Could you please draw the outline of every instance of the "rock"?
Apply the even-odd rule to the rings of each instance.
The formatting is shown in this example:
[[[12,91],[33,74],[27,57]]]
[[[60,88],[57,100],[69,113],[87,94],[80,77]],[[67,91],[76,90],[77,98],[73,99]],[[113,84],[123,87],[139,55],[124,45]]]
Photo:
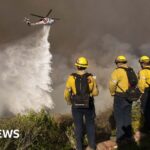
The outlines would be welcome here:
[[[117,149],[117,145],[116,142],[109,140],[107,141],[102,142],[98,144],[97,145],[97,150],[114,150],[116,146]]]

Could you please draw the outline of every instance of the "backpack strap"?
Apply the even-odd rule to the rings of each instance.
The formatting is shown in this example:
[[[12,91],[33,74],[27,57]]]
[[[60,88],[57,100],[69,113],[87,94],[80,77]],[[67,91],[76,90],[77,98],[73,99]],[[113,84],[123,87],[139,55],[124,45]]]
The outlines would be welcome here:
[[[150,70],[150,68],[148,67],[146,67],[141,70],[143,70],[148,69],[146,70]]]
[[[125,92],[118,84],[117,82],[116,86],[123,92]],[[119,67],[115,69],[125,69],[123,70],[127,71],[127,68],[123,67]]]
[[[125,70],[125,71],[127,75],[129,85],[128,89],[131,85],[130,86],[131,82],[130,84],[130,79],[131,79],[129,75],[129,72],[131,69],[134,74],[136,73],[134,72],[133,68],[129,67],[128,68],[124,67],[119,67],[115,69],[120,69],[120,68],[124,70]],[[123,92],[125,92],[118,84],[118,82],[116,86]],[[135,87],[134,85],[133,87]],[[135,76],[136,78],[136,75]],[[137,80],[136,81],[137,83]],[[136,83],[136,85],[137,85],[137,84]]]
[[[116,86],[124,93],[125,92],[118,84],[118,82]]]
[[[150,85],[147,81],[146,83],[150,88]]]
[[[128,78],[129,83],[129,87],[136,87],[138,83],[137,75],[136,74],[133,68],[131,67],[126,68],[124,67],[120,67],[123,68],[125,70]]]
[[[81,85],[79,84],[82,79],[84,79],[84,81],[87,80],[86,84],[84,85],[87,87],[87,91],[91,92],[89,90],[89,88],[88,77],[93,75],[90,73],[86,73],[82,75],[80,75],[76,73],[72,73],[71,76],[73,76],[75,80],[75,84],[76,90],[77,93],[75,94],[80,95],[81,94],[80,90],[81,91],[80,87],[81,89]],[[78,81],[79,81],[79,82],[78,83]]]
[[[87,78],[90,76],[94,76],[90,73],[86,73],[82,75],[80,75],[76,73],[72,73],[71,76],[73,76],[76,81],[76,78],[80,78],[81,76],[85,76]]]
[[[72,73],[71,76],[75,77],[75,78],[80,76],[82,76],[76,73]],[[86,74],[82,74],[85,75],[86,77],[93,76],[91,73],[84,73]]]
[[[129,69],[134,69],[131,67],[127,67],[129,68],[123,67],[119,67],[115,69],[120,69],[120,68],[125,70],[126,71]]]
[[[126,68],[127,67],[117,67],[116,70],[118,69],[122,69],[126,71],[127,73],[127,69],[131,68],[130,67]]]
[[[118,84],[117,82],[116,86],[123,92],[125,92]],[[117,67],[116,70],[119,69],[126,69],[123,67]]]
[[[128,68],[124,67],[118,67],[115,69],[121,69],[119,68],[126,70]]]
[[[75,80],[77,76],[78,78],[79,76],[77,73],[73,73],[70,75],[74,77]]]
[[[90,76],[94,76],[90,73],[86,73],[84,75],[88,78]]]

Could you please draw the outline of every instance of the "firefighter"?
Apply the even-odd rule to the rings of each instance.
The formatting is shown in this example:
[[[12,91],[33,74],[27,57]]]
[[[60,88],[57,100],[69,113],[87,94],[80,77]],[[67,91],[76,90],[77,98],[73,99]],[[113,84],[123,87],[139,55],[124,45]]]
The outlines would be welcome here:
[[[143,125],[141,131],[147,133],[149,132],[150,134],[150,58],[147,56],[142,56],[139,60],[139,62],[141,66],[141,70],[139,71],[138,82],[138,86],[140,90],[143,94],[141,98],[141,106],[143,117]]]
[[[66,83],[66,87],[64,93],[64,97],[67,102],[67,103],[72,105],[72,114],[75,127],[76,147],[77,150],[82,150],[83,148],[83,137],[84,119],[85,117],[85,123],[87,134],[89,146],[91,150],[96,150],[95,133],[95,112],[94,99],[93,97],[98,95],[99,93],[97,85],[96,80],[92,74],[86,72],[86,70],[88,66],[88,62],[86,58],[84,57],[79,57],[76,61],[75,65],[77,69],[76,72],[71,74],[68,79]]]
[[[112,71],[111,78],[109,84],[109,89],[112,96],[114,96],[114,103],[113,107],[114,111],[114,116],[116,123],[116,141],[119,145],[120,144],[125,141],[130,140],[132,137],[131,118],[131,113],[132,103],[128,101],[128,98],[125,93],[128,90],[129,86],[127,74],[125,70],[127,67],[128,69],[127,60],[125,56],[119,56],[115,59],[115,63],[117,67],[113,72]]]

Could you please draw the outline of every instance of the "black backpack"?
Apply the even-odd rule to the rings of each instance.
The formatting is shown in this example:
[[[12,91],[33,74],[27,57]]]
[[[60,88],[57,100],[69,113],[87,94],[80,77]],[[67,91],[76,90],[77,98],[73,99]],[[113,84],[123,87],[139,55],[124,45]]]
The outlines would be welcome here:
[[[92,74],[88,73],[86,73],[82,75],[76,74],[78,73],[75,73],[71,74],[75,79],[76,95],[71,94],[73,95],[71,95],[72,106],[76,108],[89,108],[90,94],[88,79],[89,76],[92,76]]]
[[[129,85],[129,87],[136,87],[138,83],[138,79],[133,69],[134,68],[128,67],[130,68],[124,68],[127,74]]]
[[[141,97],[141,93],[138,87],[137,88],[138,80],[138,79],[133,69],[134,68],[128,67],[130,68],[119,67],[125,70],[127,75],[129,86],[129,87],[125,93],[126,97],[128,100],[128,101],[133,102],[131,101],[136,101]],[[119,86],[118,87],[123,91]]]

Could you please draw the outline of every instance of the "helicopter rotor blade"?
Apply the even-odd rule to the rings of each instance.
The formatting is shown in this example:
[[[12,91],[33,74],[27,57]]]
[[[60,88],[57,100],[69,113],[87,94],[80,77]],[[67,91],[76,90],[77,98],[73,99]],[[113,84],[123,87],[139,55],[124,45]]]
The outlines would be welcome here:
[[[45,17],[38,15],[32,13],[29,15],[40,18],[45,18]]]
[[[53,9],[50,9],[46,16],[47,17],[51,14],[52,10]]]

